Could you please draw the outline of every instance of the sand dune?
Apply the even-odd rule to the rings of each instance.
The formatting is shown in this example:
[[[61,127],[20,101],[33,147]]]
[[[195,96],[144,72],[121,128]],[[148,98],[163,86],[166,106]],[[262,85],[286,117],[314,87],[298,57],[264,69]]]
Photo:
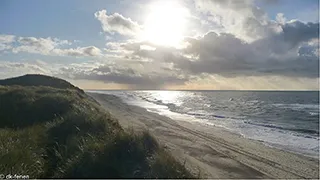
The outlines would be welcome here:
[[[87,93],[94,98],[114,116],[118,118],[121,125],[125,128],[137,131],[144,129],[148,129],[160,142],[164,146],[181,162],[196,175],[200,174],[204,178],[304,178],[319,178],[319,161],[316,159],[284,151],[266,146],[260,142],[246,139],[236,134],[231,133],[221,128],[212,126],[207,126],[197,123],[171,119],[148,111],[142,108],[125,104],[117,96],[91,93]]]

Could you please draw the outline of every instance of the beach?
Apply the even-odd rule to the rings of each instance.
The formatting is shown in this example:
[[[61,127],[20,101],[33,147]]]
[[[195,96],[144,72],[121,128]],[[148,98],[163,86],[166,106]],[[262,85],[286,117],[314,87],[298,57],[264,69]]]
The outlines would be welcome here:
[[[113,116],[118,119],[122,127],[128,131],[132,130],[134,131],[147,130],[178,160],[182,163],[195,175],[199,175],[203,178],[237,178],[242,179],[255,178],[253,179],[261,178],[265,179],[274,178],[310,178],[319,179],[319,161],[315,158],[305,156],[267,146],[261,142],[244,138],[238,134],[232,133],[220,127],[202,124],[194,121],[183,120],[179,120],[160,115],[156,113],[150,112],[143,108],[126,104],[118,97],[111,95],[92,93],[87,93],[102,105]]]

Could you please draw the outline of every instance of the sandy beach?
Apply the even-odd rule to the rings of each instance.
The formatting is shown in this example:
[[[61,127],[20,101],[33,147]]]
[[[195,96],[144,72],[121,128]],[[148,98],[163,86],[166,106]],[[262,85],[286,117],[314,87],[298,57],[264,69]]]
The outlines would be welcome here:
[[[161,144],[169,151],[195,175],[200,175],[204,178],[237,178],[242,179],[255,178],[253,179],[261,178],[265,179],[274,178],[278,179],[283,178],[296,178],[294,179],[306,178],[319,179],[319,162],[317,159],[297,154],[266,146],[261,142],[247,139],[237,134],[231,133],[222,128],[209,125],[205,125],[195,122],[176,120],[150,112],[145,109],[136,106],[132,106],[122,102],[120,98],[110,95],[91,93],[87,93],[95,99],[109,112],[118,119],[123,128],[136,131],[147,130],[159,140]]]

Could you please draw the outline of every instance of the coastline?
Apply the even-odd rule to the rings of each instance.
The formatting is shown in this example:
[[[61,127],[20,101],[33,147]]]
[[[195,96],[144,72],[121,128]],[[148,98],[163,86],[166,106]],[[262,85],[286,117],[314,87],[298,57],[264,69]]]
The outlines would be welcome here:
[[[113,95],[99,94],[86,92],[96,100],[115,117],[120,120],[118,121],[124,129],[133,129],[136,131],[146,129],[157,138],[164,147],[169,151],[190,170],[195,174],[200,174],[204,178],[319,178],[319,161],[313,158],[274,148],[267,146],[260,142],[244,138],[237,134],[234,134],[218,127],[201,125],[198,123],[171,119],[168,117],[162,116],[156,113],[150,112],[143,108],[126,104],[119,98]]]

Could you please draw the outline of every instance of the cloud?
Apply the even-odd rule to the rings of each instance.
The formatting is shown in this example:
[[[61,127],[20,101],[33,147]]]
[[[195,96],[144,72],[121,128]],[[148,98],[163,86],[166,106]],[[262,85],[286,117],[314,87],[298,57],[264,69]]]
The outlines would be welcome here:
[[[232,0],[194,0],[197,10],[201,12],[208,17],[208,20],[211,21],[218,18],[220,23],[223,28],[224,26],[224,32],[233,34],[238,37],[246,41],[251,42],[255,40],[263,38],[278,31],[279,26],[275,21],[270,21],[266,13],[260,8],[255,5],[253,0],[238,1]]]
[[[229,78],[231,77],[225,77],[217,75],[209,75],[205,76],[201,76],[193,81],[189,82],[184,86],[179,88],[190,89],[207,89],[211,90],[214,89],[219,89],[223,90],[227,89],[232,90],[311,90],[309,89],[317,90],[319,86],[319,78],[301,78],[291,77],[267,76],[257,76],[235,77]]]
[[[28,62],[14,62],[4,61],[0,61],[0,77],[3,78],[8,78],[14,76],[18,76],[26,74],[34,73],[39,74],[51,74],[51,70],[47,68],[50,67],[45,62],[37,60],[38,61]]]
[[[60,72],[62,72],[58,76],[66,77],[67,78],[77,80],[90,80],[99,81],[107,83],[123,84],[127,85],[131,88],[138,89],[146,89],[163,88],[170,85],[184,84],[189,79],[182,76],[177,76],[170,74],[165,74],[160,72],[144,73],[135,69],[128,67],[120,67],[117,65],[112,65],[101,65],[91,69],[84,69],[80,67],[76,68],[74,67],[62,68]]]
[[[11,35],[9,35],[1,34],[0,37],[0,51],[2,51],[7,50],[12,48],[11,43],[15,41],[15,36]]]
[[[284,14],[282,13],[278,13],[276,16],[276,21],[281,24],[285,24],[287,20],[284,16]]]
[[[246,42],[238,38],[231,34],[225,33],[217,34],[213,32],[206,34],[203,38],[197,39],[188,39],[190,46],[185,49],[185,53],[193,55],[196,59],[181,58],[172,60],[177,68],[183,69],[191,73],[198,74],[204,73],[219,74],[225,76],[248,76],[275,75],[301,77],[319,77],[319,58],[315,52],[315,46],[308,46],[304,43],[311,41],[315,38],[318,38],[319,24],[307,23],[307,24],[297,21],[284,24],[282,27],[283,31],[272,36],[257,40],[251,43]]]
[[[85,56],[101,56],[102,54],[100,49],[94,46],[91,46],[87,47],[82,47],[66,49],[54,49],[52,53],[56,55],[63,56],[74,56],[78,57]]]
[[[137,32],[139,32],[141,28],[139,24],[129,18],[127,18],[118,13],[115,13],[111,15],[108,15],[106,10],[103,10],[99,11],[94,14],[96,19],[100,21],[101,25],[102,25],[103,31],[112,34],[116,33],[115,32],[119,34],[129,36],[133,36],[137,34]]]
[[[274,75],[290,77],[298,77],[317,78],[319,75],[319,53],[316,42],[318,38],[319,24],[315,23],[305,23],[298,21],[290,21],[281,25],[279,31],[252,42],[248,42],[230,33],[220,33],[210,32],[200,38],[186,38],[187,47],[180,49],[165,47],[146,42],[108,43],[114,52],[120,54],[124,54],[127,59],[136,61],[147,60],[152,63],[164,63],[171,64],[171,70],[183,74],[189,74],[197,76],[205,73],[219,75],[226,77],[245,76],[269,76]],[[153,48],[142,48],[145,46],[150,46]]]
[[[72,43],[66,40],[62,40],[55,38],[48,37],[48,38],[25,37],[16,37],[12,35],[0,35],[0,50],[10,50],[14,53],[18,53],[23,52],[37,54],[53,56],[71,56],[80,57],[84,56],[97,57],[103,56],[103,55],[100,49],[94,46],[81,47],[73,48],[62,48],[62,46],[67,45],[71,45]],[[15,44],[13,47],[13,42]]]
[[[319,23],[314,23],[308,22],[310,23],[304,23],[297,20],[293,20],[295,21],[291,21],[282,26],[283,32],[282,34],[285,42],[288,42],[292,44],[293,46],[298,44],[301,42],[309,41],[310,39],[319,37]]]
[[[0,42],[0,51],[2,51],[7,50],[12,48],[12,46],[7,44],[1,44]]]
[[[92,45],[82,47],[70,46],[73,41],[61,40],[56,38],[20,37],[9,35],[0,35],[0,51],[11,51],[15,53],[23,52],[53,56],[92,57],[92,61],[84,63],[77,63],[67,64],[54,70],[44,67],[49,65],[26,63],[10,63],[0,64],[0,70],[3,76],[7,73],[32,72],[49,73],[65,78],[77,80],[85,80],[126,85],[131,88],[150,89],[178,86],[195,87],[200,84],[211,89],[214,86],[226,89],[248,89],[256,87],[263,89],[279,89],[279,87],[298,88],[304,85],[314,88],[314,84],[319,81],[319,23],[307,23],[300,20],[288,20],[283,13],[278,13],[274,20],[270,19],[264,10],[256,6],[254,0],[237,1],[233,0],[193,0],[197,10],[194,14],[199,17],[188,17],[191,25],[187,26],[189,37],[184,38],[184,46],[178,48],[161,46],[150,42],[140,42],[135,36],[144,28],[133,20],[118,13],[111,13],[104,10],[98,11],[93,15],[99,21],[104,32],[109,36],[116,34],[122,35],[127,37],[112,36],[112,39],[106,39],[106,47],[101,49]],[[276,5],[276,0],[271,3]]]
[[[0,37],[0,43],[6,44],[14,42],[15,38],[15,36],[13,35],[9,35],[1,34]]]
[[[36,53],[45,55],[49,55],[50,54],[52,50],[61,45],[69,44],[71,43],[65,40],[61,40],[54,38],[53,40],[51,37],[45,38],[25,37],[19,37],[17,42],[20,44],[16,47],[11,50],[15,53],[21,52]]]

